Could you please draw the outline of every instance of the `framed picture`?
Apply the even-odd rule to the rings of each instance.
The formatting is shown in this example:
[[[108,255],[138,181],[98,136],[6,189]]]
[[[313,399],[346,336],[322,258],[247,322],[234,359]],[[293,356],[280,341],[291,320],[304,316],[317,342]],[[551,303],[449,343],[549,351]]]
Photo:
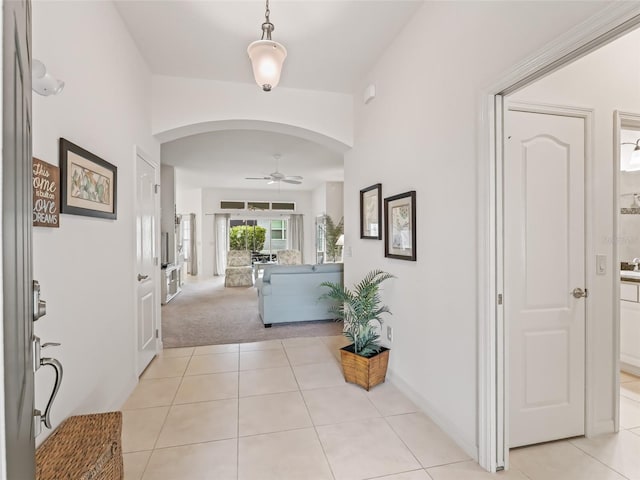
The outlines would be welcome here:
[[[59,178],[60,176],[58,167],[50,164],[34,157],[32,161],[33,203],[33,226],[59,228],[60,185]]]
[[[61,137],[60,143],[61,213],[113,219],[117,219],[117,167]]]
[[[385,257],[412,261],[416,261],[416,191],[412,191],[385,198]]]
[[[360,238],[365,239],[382,239],[382,230],[380,224],[382,216],[382,207],[381,184],[379,183],[360,190]]]

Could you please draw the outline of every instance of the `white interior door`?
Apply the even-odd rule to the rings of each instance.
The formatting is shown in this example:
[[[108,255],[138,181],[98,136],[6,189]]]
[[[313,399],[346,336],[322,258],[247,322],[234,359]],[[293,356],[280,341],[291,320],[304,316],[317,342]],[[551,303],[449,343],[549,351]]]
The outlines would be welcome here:
[[[157,334],[158,322],[158,302],[156,296],[156,285],[158,274],[158,269],[156,263],[156,196],[155,188],[156,180],[156,167],[137,154],[136,161],[136,218],[137,252],[137,335],[138,360],[137,369],[139,376],[156,354],[158,346]]]
[[[505,115],[504,204],[504,300],[505,322],[509,331],[509,446],[513,447],[575,436],[584,434],[585,414],[585,326],[586,298],[573,296],[576,288],[585,290],[585,120],[577,117],[508,110]]]

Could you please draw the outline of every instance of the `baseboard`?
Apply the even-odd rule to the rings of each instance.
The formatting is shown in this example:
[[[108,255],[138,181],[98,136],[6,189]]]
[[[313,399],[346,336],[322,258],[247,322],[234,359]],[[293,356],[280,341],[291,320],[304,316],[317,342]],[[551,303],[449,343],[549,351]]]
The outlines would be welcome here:
[[[620,364],[620,369],[625,372],[636,376],[640,376],[640,367],[621,361]]]
[[[114,411],[121,410],[124,404],[138,384],[138,380],[134,375],[125,382],[123,386],[120,390],[117,395],[115,395],[109,405],[108,411]]]
[[[589,438],[604,434],[613,433],[615,429],[613,420],[609,419],[610,420],[603,420],[595,422],[588,438]]]
[[[449,421],[427,400],[415,391],[406,381],[389,369],[387,372],[387,380],[395,386],[404,394],[450,437],[464,452],[477,462],[479,457],[478,450],[475,440],[470,441],[460,430]]]

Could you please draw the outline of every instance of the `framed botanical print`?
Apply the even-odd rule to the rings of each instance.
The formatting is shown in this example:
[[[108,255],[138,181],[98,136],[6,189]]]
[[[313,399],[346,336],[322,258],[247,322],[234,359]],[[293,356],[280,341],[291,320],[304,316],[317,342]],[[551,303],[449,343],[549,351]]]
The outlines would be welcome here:
[[[117,167],[109,163],[97,156],[61,137],[60,143],[61,213],[113,219],[117,219]]]
[[[416,191],[412,191],[389,197],[384,199],[385,209],[385,257],[404,260],[416,261]]]
[[[365,239],[382,239],[382,231],[380,223],[382,218],[382,207],[381,184],[379,183],[360,190],[360,238]]]

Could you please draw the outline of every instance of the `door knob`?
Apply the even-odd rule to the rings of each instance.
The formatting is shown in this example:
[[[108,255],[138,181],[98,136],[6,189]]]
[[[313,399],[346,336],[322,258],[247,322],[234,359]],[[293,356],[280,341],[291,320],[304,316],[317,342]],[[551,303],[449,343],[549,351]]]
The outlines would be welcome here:
[[[138,281],[141,281],[149,278],[149,275],[144,275],[138,274],[137,277]]]
[[[577,287],[579,288],[575,288],[572,292],[573,297],[578,298],[584,298],[588,296],[588,290],[586,289],[582,290],[584,289]]]

